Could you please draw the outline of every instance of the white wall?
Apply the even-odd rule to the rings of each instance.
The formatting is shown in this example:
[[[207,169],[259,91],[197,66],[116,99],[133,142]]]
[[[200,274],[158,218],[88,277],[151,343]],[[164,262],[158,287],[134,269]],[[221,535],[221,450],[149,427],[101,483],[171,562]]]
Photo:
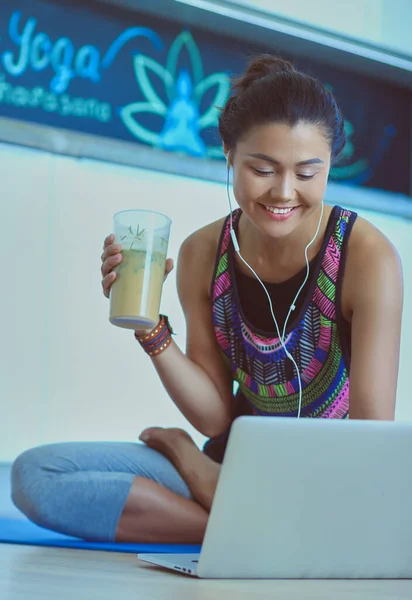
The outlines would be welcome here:
[[[346,0],[342,2],[331,0],[277,0],[223,0],[223,3],[243,5],[311,26],[352,38],[408,55],[412,56],[411,22],[412,4],[410,0]]]
[[[169,255],[176,258],[181,241],[204,222],[220,217],[225,207],[224,189],[217,185],[134,169],[122,168],[89,161],[80,161],[7,146],[0,146],[0,200],[2,207],[3,260],[2,265],[3,292],[0,297],[0,313],[3,317],[0,356],[0,385],[2,404],[0,427],[0,460],[9,460],[26,447],[57,440],[104,439],[136,439],[143,428],[152,424],[190,427],[168,398],[150,362],[136,342],[132,333],[112,326],[108,320],[109,306],[100,289],[100,257],[104,237],[112,231],[112,214],[120,209],[149,207],[167,213],[173,220]],[[168,314],[178,335],[176,341],[183,346],[185,337],[184,322],[175,290],[175,279],[173,273],[165,286],[162,309]],[[199,443],[203,438],[197,434]]]
[[[120,209],[149,207],[167,213],[173,221],[169,256],[176,257],[181,241],[191,232],[206,222],[219,218],[227,212],[225,186],[153,172],[55,156],[30,150],[0,145],[0,196],[2,223],[2,247],[0,313],[2,317],[0,356],[0,461],[11,460],[25,448],[44,443],[68,440],[135,440],[143,428],[152,424],[186,427],[200,444],[204,439],[191,428],[167,396],[149,360],[135,341],[132,333],[112,326],[108,320],[108,303],[100,290],[100,257],[104,236],[112,231],[112,214]],[[364,215],[378,225],[394,242],[402,255],[405,267],[406,307],[410,307],[412,298],[412,259],[410,254],[412,223],[369,213]],[[405,310],[404,332],[397,418],[412,420],[412,409],[408,387],[408,363],[411,359],[412,311]],[[165,286],[162,310],[168,314],[178,335],[176,341],[184,348],[185,328],[172,274]]]

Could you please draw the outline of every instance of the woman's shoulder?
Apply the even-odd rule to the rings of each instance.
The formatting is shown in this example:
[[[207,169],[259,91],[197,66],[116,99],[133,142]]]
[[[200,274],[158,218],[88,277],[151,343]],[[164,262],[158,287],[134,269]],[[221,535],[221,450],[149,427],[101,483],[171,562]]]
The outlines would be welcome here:
[[[395,247],[385,234],[368,220],[358,216],[353,226],[348,242],[343,281],[342,296],[342,310],[344,318],[350,322],[355,308],[366,294],[369,298],[372,291],[377,296],[381,295],[382,286],[397,286],[402,280],[402,267],[399,255]]]
[[[348,241],[348,259],[350,253],[357,262],[374,259],[375,256],[382,257],[386,255],[397,255],[396,248],[385,234],[368,220],[358,215],[354,223],[350,237]]]
[[[178,258],[177,279],[181,297],[188,285],[192,288],[199,288],[200,292],[206,297],[208,297],[210,284],[213,276],[219,242],[226,217],[225,217],[208,224],[197,230],[188,236],[181,245]],[[192,289],[188,291],[189,295],[196,292]]]
[[[193,256],[201,256],[205,259],[211,255],[215,258],[221,236],[222,230],[227,217],[223,217],[204,226],[191,233],[183,242],[180,249],[180,254],[189,254]]]
[[[358,216],[354,223],[352,231],[348,241],[347,254],[345,265],[343,299],[343,305],[352,312],[358,296],[366,293],[365,287],[376,287],[377,293],[379,288],[385,281],[392,284],[394,275],[400,281],[402,277],[402,267],[400,257],[395,247],[385,234],[379,229],[366,219]]]

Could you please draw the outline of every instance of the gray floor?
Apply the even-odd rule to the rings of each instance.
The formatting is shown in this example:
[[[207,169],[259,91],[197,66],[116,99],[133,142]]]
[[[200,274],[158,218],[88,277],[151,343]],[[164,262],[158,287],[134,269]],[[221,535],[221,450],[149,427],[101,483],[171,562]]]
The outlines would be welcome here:
[[[10,465],[2,463],[0,463],[0,517],[21,518],[25,517],[17,509],[13,504],[10,497]]]

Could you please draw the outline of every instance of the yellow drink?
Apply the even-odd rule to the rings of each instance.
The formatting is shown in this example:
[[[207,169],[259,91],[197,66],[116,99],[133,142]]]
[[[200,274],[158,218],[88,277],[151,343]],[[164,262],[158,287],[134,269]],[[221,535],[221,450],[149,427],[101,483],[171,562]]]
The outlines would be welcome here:
[[[158,251],[149,254],[143,250],[122,250],[123,261],[116,267],[116,278],[112,286],[110,294],[110,322],[115,325],[129,329],[140,330],[154,328],[158,322],[160,305],[165,269],[166,255]]]

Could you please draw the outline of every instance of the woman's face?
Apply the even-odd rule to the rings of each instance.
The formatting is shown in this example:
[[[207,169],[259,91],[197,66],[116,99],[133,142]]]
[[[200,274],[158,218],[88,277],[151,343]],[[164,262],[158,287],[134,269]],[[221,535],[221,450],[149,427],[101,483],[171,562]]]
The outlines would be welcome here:
[[[244,213],[260,232],[271,237],[281,238],[288,235],[301,226],[305,227],[305,223],[314,213],[318,214],[325,193],[330,166],[331,154],[330,146],[322,130],[317,126],[301,122],[293,127],[278,123],[261,125],[252,129],[240,139],[232,156],[234,193],[237,201]]]

